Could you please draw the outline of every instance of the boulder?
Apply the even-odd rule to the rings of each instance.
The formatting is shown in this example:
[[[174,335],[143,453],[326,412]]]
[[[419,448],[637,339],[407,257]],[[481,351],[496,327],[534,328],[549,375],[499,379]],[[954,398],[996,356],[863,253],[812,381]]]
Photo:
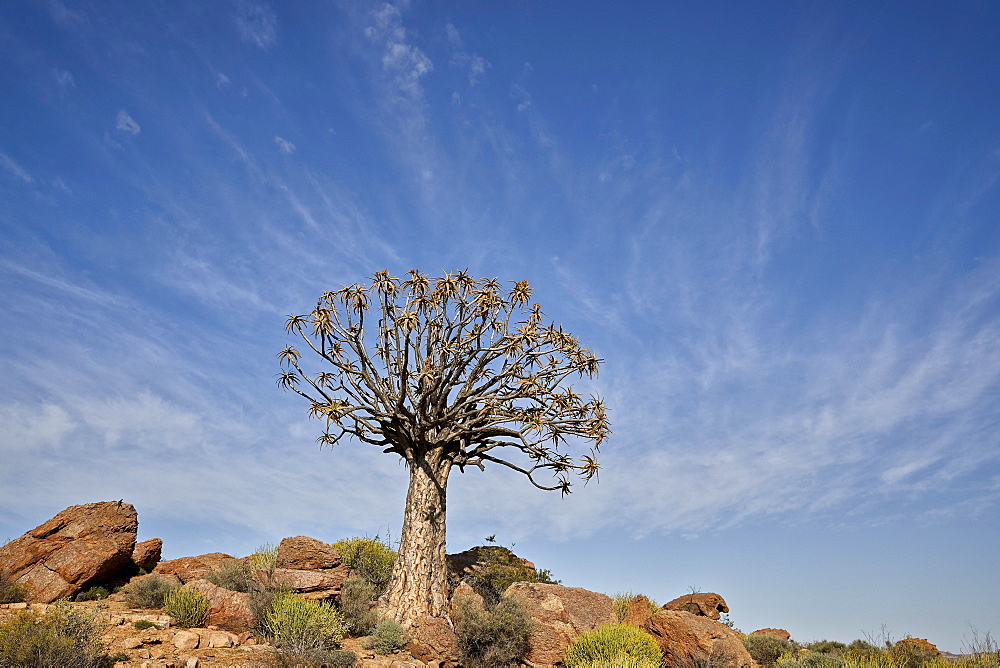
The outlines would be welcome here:
[[[209,600],[209,616],[208,623],[226,631],[237,633],[253,630],[256,620],[251,608],[249,594],[229,590],[218,586],[206,580],[201,579],[187,583],[185,587],[205,594]]]
[[[277,568],[305,570],[323,570],[334,569],[342,565],[341,555],[333,547],[319,540],[304,536],[297,536],[282,539],[277,549],[276,564]]]
[[[153,570],[154,574],[166,575],[171,574],[176,575],[184,583],[204,578],[210,571],[217,568],[226,562],[234,559],[231,555],[220,553],[209,553],[203,555],[160,561]]]
[[[269,580],[270,584],[288,588],[294,593],[309,599],[323,600],[333,598],[339,595],[348,570],[346,567],[329,570],[306,570],[279,568],[275,569]],[[258,571],[256,575],[257,580],[263,583],[268,581],[267,575],[262,571]]]
[[[749,635],[764,635],[774,637],[786,642],[789,642],[791,637],[789,631],[782,629],[766,628],[754,631]]]
[[[26,601],[45,603],[69,597],[90,586],[103,583],[111,579],[129,564],[135,546],[138,523],[136,510],[132,505],[119,502],[99,502],[69,507],[39,526],[0,548],[0,566],[15,582],[25,585],[28,591]]]
[[[606,624],[617,623],[617,618],[611,598],[604,594],[589,591],[584,589],[553,584],[525,582],[516,582],[507,589],[505,596],[515,596],[521,599],[535,625],[531,635],[529,651],[524,661],[530,665],[553,665],[562,662],[567,647],[580,634]]]
[[[718,621],[722,613],[728,613],[729,609],[724,599],[716,593],[692,593],[677,598],[665,604],[661,609],[665,610],[684,611],[696,615],[705,616]]]
[[[149,572],[153,570],[161,558],[162,540],[158,538],[154,538],[137,543],[133,551],[131,559],[136,566]]]
[[[438,662],[441,667],[457,666],[459,661],[457,637],[453,628],[447,619],[436,617],[423,617],[413,622],[408,631],[408,642],[405,648],[413,657],[425,663]]]
[[[741,634],[719,622],[704,616],[681,611],[664,609],[652,615],[642,628],[657,640],[663,655],[663,665],[671,666],[707,665],[737,668],[752,667],[756,665],[746,648]]]
[[[633,597],[629,603],[622,623],[639,628],[643,627],[652,615],[653,611],[651,601],[645,596],[640,594]]]

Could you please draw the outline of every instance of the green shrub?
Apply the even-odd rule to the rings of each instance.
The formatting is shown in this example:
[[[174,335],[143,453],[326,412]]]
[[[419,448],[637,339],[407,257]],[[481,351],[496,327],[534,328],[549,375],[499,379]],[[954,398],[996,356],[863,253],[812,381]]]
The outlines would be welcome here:
[[[277,564],[277,546],[269,543],[266,543],[257,549],[254,554],[250,555],[245,561],[245,569],[251,579],[258,571],[264,571],[267,579],[272,576]]]
[[[126,585],[122,590],[127,604],[132,608],[147,609],[156,609],[164,607],[165,596],[171,591],[181,586],[158,575],[151,575],[133,581]]]
[[[142,630],[152,628],[159,630],[160,627],[156,625],[152,622],[147,620],[138,620],[134,622],[134,627],[139,630]]]
[[[164,601],[164,610],[176,621],[177,625],[184,628],[201,627],[207,622],[210,603],[208,597],[200,592],[183,588],[175,588],[166,595]]]
[[[0,666],[63,666],[73,668],[87,668],[107,665],[108,659],[101,638],[101,629],[92,617],[82,611],[74,610],[66,601],[53,604],[43,616],[26,610],[19,611],[0,624]]]
[[[813,652],[800,652],[793,655],[786,655],[779,658],[775,663],[776,668],[841,668],[847,665],[844,659],[831,655]]]
[[[455,625],[462,665],[468,668],[493,668],[499,666],[518,665],[528,650],[528,644],[533,624],[524,606],[518,599],[504,596],[492,610],[483,610],[468,597],[461,600],[455,616]]]
[[[0,570],[0,604],[22,602],[27,594],[27,589],[25,585],[15,582],[4,572]]]
[[[534,582],[559,584],[558,580],[553,579],[550,570],[536,569],[527,565],[508,548],[497,545],[472,548],[481,567],[461,578],[471,586],[483,599],[488,609],[496,605],[509,586],[515,582]]]
[[[939,653],[919,642],[914,642],[909,638],[905,638],[893,644],[885,651],[896,663],[901,668],[917,668],[928,665],[940,657]]]
[[[766,668],[774,665],[781,656],[792,653],[795,649],[792,644],[780,638],[768,635],[759,634],[745,636],[743,640],[745,646],[751,656],[757,663]]]
[[[376,596],[383,592],[389,580],[393,566],[398,554],[377,537],[373,538],[355,537],[344,539],[332,544],[333,548],[341,555],[343,562],[351,568],[353,574],[367,581],[375,588]]]
[[[635,598],[636,594],[630,591],[617,592],[611,596],[613,603],[615,612],[619,623],[623,623],[630,603]],[[653,600],[647,597],[650,603],[650,610],[653,614],[659,611],[660,605]]]
[[[602,626],[582,634],[573,641],[567,649],[564,661],[567,668],[575,668],[587,664],[592,665],[597,662],[606,666],[627,660],[633,660],[643,665],[659,666],[662,656],[659,646],[651,636],[638,628],[622,624],[611,624]]]
[[[245,593],[249,591],[250,585],[250,578],[249,569],[235,560],[224,562],[216,568],[210,571],[205,577],[206,580],[220,587],[233,591]]]
[[[814,652],[836,656],[843,656],[848,646],[841,642],[825,640],[821,640],[805,645],[806,649]]]
[[[313,649],[325,650],[334,649],[342,638],[345,630],[345,625],[338,611],[329,604],[304,598],[288,593],[281,593],[274,598],[264,619],[263,630],[277,648],[298,652]]]
[[[75,601],[83,601],[104,600],[109,596],[109,592],[104,586],[96,586],[88,589],[77,594],[74,598]]]
[[[387,655],[396,653],[403,648],[407,641],[402,626],[398,623],[392,620],[383,620],[375,626],[371,636],[365,640],[363,646],[367,649],[373,649],[378,655]]]
[[[376,611],[372,608],[376,597],[376,591],[374,585],[362,578],[353,575],[344,581],[339,599],[339,607],[347,628],[347,632],[356,637],[370,634],[378,621]]]

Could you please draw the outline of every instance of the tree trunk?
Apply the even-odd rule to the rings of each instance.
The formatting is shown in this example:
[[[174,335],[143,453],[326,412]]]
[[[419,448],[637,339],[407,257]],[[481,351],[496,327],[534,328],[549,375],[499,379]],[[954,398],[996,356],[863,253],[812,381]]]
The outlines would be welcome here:
[[[410,478],[399,548],[399,555],[393,568],[386,593],[379,599],[379,608],[382,613],[408,628],[412,622],[426,616],[441,617],[445,615],[448,605],[448,595],[446,553],[446,488],[452,462],[435,452],[421,460],[409,462]]]

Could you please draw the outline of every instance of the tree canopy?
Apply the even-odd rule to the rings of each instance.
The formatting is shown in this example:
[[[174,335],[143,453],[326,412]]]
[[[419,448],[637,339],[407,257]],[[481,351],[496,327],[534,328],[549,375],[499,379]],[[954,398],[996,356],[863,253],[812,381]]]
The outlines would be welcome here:
[[[524,474],[540,489],[570,492],[570,473],[589,481],[599,470],[595,452],[610,433],[604,402],[597,395],[584,399],[565,384],[572,375],[594,377],[603,361],[560,326],[542,323],[543,313],[538,303],[528,306],[532,290],[525,280],[504,288],[498,279],[474,279],[464,271],[431,278],[412,269],[404,281],[382,270],[374,274],[370,285],[355,284],[322,295],[311,313],[287,316],[286,327],[330,366],[311,375],[302,369],[300,351],[291,345],[277,354],[283,367],[277,377],[279,385],[309,400],[312,414],[326,425],[317,441],[332,446],[347,436],[396,454],[412,463],[432,449],[441,449],[455,467],[498,464]],[[567,437],[578,437],[591,443],[591,452],[574,459],[565,450]],[[554,476],[544,483],[536,477],[540,471]]]

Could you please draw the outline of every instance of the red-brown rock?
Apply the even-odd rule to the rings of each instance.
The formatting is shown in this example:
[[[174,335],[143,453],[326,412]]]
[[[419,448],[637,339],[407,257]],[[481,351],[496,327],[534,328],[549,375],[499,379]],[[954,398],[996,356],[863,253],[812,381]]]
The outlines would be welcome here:
[[[617,617],[610,597],[583,589],[552,584],[524,582],[516,582],[507,589],[505,596],[515,596],[521,599],[535,624],[530,640],[530,648],[525,660],[529,665],[553,665],[562,662],[567,647],[580,634],[606,624],[617,623]]]
[[[786,629],[765,628],[754,631],[749,635],[764,635],[774,637],[786,642],[790,641],[791,635]]]
[[[132,562],[137,566],[147,571],[152,571],[160,560],[162,547],[162,540],[158,538],[153,538],[148,540],[137,543],[132,554]]]
[[[226,562],[234,560],[233,556],[223,553],[209,553],[203,555],[160,561],[151,572],[162,575],[171,574],[177,575],[185,583],[200,579]]]
[[[270,579],[271,583],[288,588],[294,593],[309,599],[323,600],[333,598],[339,595],[344,581],[347,577],[348,570],[346,566],[330,570],[304,570],[279,568],[275,569]],[[264,581],[265,575],[263,571],[259,571],[256,576],[259,581]]]
[[[207,596],[210,603],[208,624],[215,626],[234,633],[240,633],[252,630],[256,620],[251,610],[249,594],[229,590],[218,586],[206,580],[201,579],[186,583],[185,588],[201,592]]]
[[[406,646],[406,650],[415,658],[426,663],[439,662],[442,668],[457,666],[459,662],[457,637],[453,628],[447,619],[436,617],[424,617],[413,622],[408,631],[409,641]]]
[[[663,654],[663,664],[669,666],[708,665],[736,668],[752,667],[756,665],[745,646],[740,633],[708,617],[675,610],[661,610],[650,617],[643,628],[656,639]]]
[[[652,604],[646,596],[640,594],[633,597],[629,603],[622,623],[639,628],[642,628],[653,614]]]
[[[41,525],[0,548],[0,567],[16,582],[27,586],[27,602],[46,603],[74,595],[86,587],[110,580],[129,563],[135,544],[138,524],[136,510],[132,505],[119,502],[100,502],[69,507]]]
[[[728,613],[729,609],[724,599],[716,593],[692,593],[677,598],[665,604],[662,609],[688,612],[695,615],[705,616],[715,620],[720,619],[720,613]]]
[[[304,536],[283,538],[277,549],[276,564],[278,568],[305,570],[323,570],[334,569],[340,566],[342,562],[341,556],[333,547],[319,540]]]

